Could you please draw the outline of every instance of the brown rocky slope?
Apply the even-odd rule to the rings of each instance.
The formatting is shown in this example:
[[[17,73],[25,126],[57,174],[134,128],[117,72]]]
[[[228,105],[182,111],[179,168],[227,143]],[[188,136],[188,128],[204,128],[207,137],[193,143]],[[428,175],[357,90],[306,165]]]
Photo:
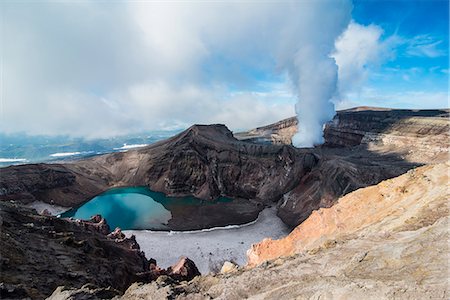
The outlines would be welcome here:
[[[110,231],[104,221],[94,222],[69,222],[58,218],[38,215],[35,211],[10,202],[0,202],[1,232],[0,230],[1,266],[0,279],[2,283],[0,289],[1,299],[22,298],[42,299],[50,295],[55,288],[60,285],[69,284],[74,287],[80,287],[84,284],[89,283],[103,287],[111,286],[118,290],[124,290],[132,283],[138,280],[137,273],[145,271],[148,264],[145,257],[133,240],[125,240],[121,243],[117,243],[112,239],[107,238],[105,234]]]
[[[148,284],[133,284],[120,299],[338,299],[448,299],[450,292],[448,283],[449,273],[449,213],[448,200],[450,196],[448,187],[450,163],[427,166],[412,170],[400,177],[384,181],[377,185],[355,191],[340,199],[335,206],[315,212],[288,237],[279,241],[265,241],[251,249],[248,262],[253,265],[272,259],[253,268],[240,268],[230,273],[197,277],[188,283],[174,284],[159,282]]]
[[[153,190],[176,196],[193,195],[209,201],[223,195],[239,200],[223,210],[228,215],[210,222],[203,220],[198,225],[191,221],[188,225],[182,215],[170,224],[186,224],[186,228],[181,225],[172,229],[187,229],[228,225],[227,218],[238,224],[248,222],[255,218],[263,205],[277,203],[279,208],[279,215],[284,222],[294,227],[306,218],[314,209],[331,206],[339,197],[358,188],[378,183],[382,180],[400,175],[411,168],[425,162],[443,160],[443,154],[421,155],[427,151],[415,146],[413,153],[422,161],[409,160],[404,155],[403,150],[394,143],[389,144],[389,151],[373,151],[365,144],[358,145],[350,144],[345,148],[335,148],[338,139],[346,146],[353,133],[340,134],[329,134],[330,129],[325,129],[325,138],[328,146],[311,149],[297,149],[289,145],[256,144],[237,140],[224,125],[195,125],[179,135],[144,148],[121,153],[114,153],[64,164],[41,164],[14,166],[0,169],[0,200],[15,200],[25,204],[36,200],[68,207],[76,206],[111,187],[118,186],[147,186]],[[448,111],[435,111],[431,113],[423,113],[422,122],[428,128],[435,126],[439,130],[440,140],[435,140],[430,153],[438,146],[444,150],[450,120],[440,115],[448,115]],[[379,110],[361,109],[337,114],[338,122],[332,122],[336,128],[347,128],[346,123],[358,128],[360,122],[378,119]],[[395,114],[380,128],[374,128],[379,122],[371,121],[372,127],[363,128],[368,133],[383,130],[421,112],[409,111]],[[425,141],[433,132],[414,127],[411,140]],[[211,205],[210,209],[216,212],[223,208]],[[284,129],[292,125],[280,123],[278,127]],[[436,118],[442,121],[436,126]],[[238,213],[245,210],[245,214]]]
[[[357,107],[349,109],[338,111],[332,121],[328,122],[324,129],[325,146],[334,147],[352,147],[361,145],[372,151],[400,153],[405,159],[417,162],[428,163],[435,160],[444,160],[448,150],[450,134],[449,109],[422,110],[394,109],[374,107]],[[297,132],[298,120],[293,117],[265,126],[235,134],[236,138],[245,141],[256,143],[281,144],[291,144],[293,135]]]
[[[88,284],[92,287],[105,288],[97,295],[110,298],[124,292],[133,282],[149,282],[163,275],[168,276],[173,280],[188,280],[199,274],[193,262],[185,258],[173,267],[166,270],[159,269],[153,259],[147,260],[133,236],[129,239],[117,229],[111,233],[105,220],[98,215],[87,221],[59,219],[55,217],[38,215],[35,211],[14,203],[6,202],[0,202],[0,299],[45,299],[59,286],[65,285],[75,288]]]

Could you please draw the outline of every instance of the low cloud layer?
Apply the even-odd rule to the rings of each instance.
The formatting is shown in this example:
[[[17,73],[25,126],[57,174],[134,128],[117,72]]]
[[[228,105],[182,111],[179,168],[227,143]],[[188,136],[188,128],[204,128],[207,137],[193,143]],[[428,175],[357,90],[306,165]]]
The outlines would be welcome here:
[[[0,131],[7,133],[25,132],[29,134],[60,134],[90,138],[111,136],[149,130],[183,128],[195,123],[224,123],[233,130],[246,129],[276,121],[295,114],[295,102],[301,120],[315,125],[305,130],[305,146],[320,142],[321,124],[332,117],[334,110],[330,98],[341,107],[347,103],[361,104],[354,96],[363,88],[373,70],[394,55],[393,48],[401,44],[406,55],[435,57],[443,54],[439,41],[427,35],[408,40],[398,37],[382,39],[383,29],[376,25],[363,26],[351,21],[351,0],[325,1],[294,1],[281,4],[265,3],[120,2],[102,3],[86,1],[50,2],[2,2],[0,8],[2,20],[0,53],[2,64],[1,113]],[[412,74],[403,74],[404,78],[412,78]]]
[[[280,96],[278,92],[264,86],[265,82],[271,84],[284,76],[281,71],[277,71],[274,61],[276,53],[275,39],[286,24],[281,24],[281,16],[286,13],[288,18],[295,18],[287,6],[279,9],[272,5],[258,5],[170,3],[138,2],[104,4],[84,2],[2,3],[3,21],[1,55],[3,59],[2,121],[1,132],[26,132],[30,134],[63,134],[88,137],[105,137],[137,131],[185,127],[195,123],[224,123],[233,129],[249,128],[294,115],[293,94]],[[270,79],[254,79],[258,74],[272,74]]]

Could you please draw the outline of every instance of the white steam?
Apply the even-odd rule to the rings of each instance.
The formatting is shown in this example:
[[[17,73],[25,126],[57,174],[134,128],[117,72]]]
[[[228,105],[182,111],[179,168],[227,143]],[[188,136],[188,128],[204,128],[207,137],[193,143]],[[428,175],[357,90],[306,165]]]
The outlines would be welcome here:
[[[298,99],[296,106],[296,111],[299,122],[299,131],[293,138],[293,145],[297,147],[310,147],[323,142],[323,125],[334,116],[334,105],[331,101],[337,92],[337,66],[335,60],[329,55],[334,51],[335,41],[348,25],[351,19],[351,12],[352,6],[350,1],[343,0],[341,1],[308,1],[302,2],[302,8],[297,19],[291,26],[284,40],[288,41],[284,47],[285,51],[281,53],[283,60],[283,66],[287,68],[297,93]]]

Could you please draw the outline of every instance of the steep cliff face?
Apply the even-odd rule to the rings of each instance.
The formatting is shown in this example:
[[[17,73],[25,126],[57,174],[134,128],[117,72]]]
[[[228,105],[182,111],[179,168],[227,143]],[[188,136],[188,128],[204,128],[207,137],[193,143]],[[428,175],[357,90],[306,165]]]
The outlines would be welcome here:
[[[224,196],[239,199],[241,204],[246,203],[247,217],[241,221],[248,221],[248,216],[256,216],[262,205],[277,203],[279,210],[278,214],[286,224],[294,227],[304,220],[314,209],[331,206],[339,197],[358,188],[378,183],[382,180],[397,176],[422,163],[446,161],[449,141],[449,124],[448,111],[419,111],[370,109],[366,108],[338,112],[335,118],[325,129],[326,145],[311,149],[297,149],[289,145],[258,144],[240,141],[223,125],[196,125],[169,139],[138,150],[109,154],[65,164],[44,164],[15,166],[1,169],[0,184],[0,200],[16,200],[26,203],[37,200],[62,206],[76,206],[111,187],[120,186],[147,186],[154,190],[173,196],[193,195],[206,200]],[[280,132],[295,129],[296,120],[292,118],[273,125],[259,128],[254,132]]]
[[[340,197],[357,189],[371,185],[376,184],[385,179],[395,177],[418,165],[401,160],[399,156],[390,154],[378,155],[372,152],[363,150],[353,151],[340,150],[338,155],[334,155],[325,149],[321,149],[326,153],[319,162],[317,166],[313,169],[309,173],[302,177],[299,183],[295,188],[283,195],[283,197],[278,203],[278,216],[287,224],[294,227],[302,222],[315,210],[322,207],[331,207],[336,201]]]
[[[367,238],[371,235],[375,236],[381,233],[390,234],[403,231],[415,230],[433,224],[438,220],[449,215],[448,199],[450,199],[450,195],[448,187],[450,163],[427,166],[411,170],[399,177],[381,182],[377,185],[360,189],[341,198],[333,207],[316,210],[301,224],[290,233],[286,238],[274,241],[267,239],[258,244],[253,245],[248,252],[248,264],[253,267],[265,261],[283,256],[287,256],[321,247],[331,242],[362,237]]]
[[[450,143],[450,113],[449,109],[433,110],[420,110],[394,109],[371,107],[357,107],[350,109],[338,111],[332,121],[326,124],[324,131],[325,147],[350,147],[361,146],[372,151],[384,153],[388,152],[402,155],[403,159],[420,163],[426,163],[447,160]],[[297,132],[298,122],[296,118],[289,118],[279,122],[245,132],[235,134],[238,139],[254,143],[291,144],[293,135]]]
[[[297,132],[297,127],[298,121],[296,117],[291,117],[269,125],[261,127],[256,128],[246,132],[241,132],[233,134],[237,139],[248,142],[256,143],[275,144],[285,144],[290,145],[292,140],[292,136]]]
[[[111,184],[111,176],[107,171],[100,169],[104,172],[98,172],[96,166],[92,168],[83,164],[68,164],[64,165],[58,164],[34,164],[30,165],[25,165],[13,166],[0,169],[0,200],[14,200],[19,201],[24,204],[39,200],[44,202],[67,207],[75,206],[89,199],[105,190]]]
[[[12,202],[0,202],[0,248],[1,252],[0,261],[1,270],[0,275],[0,299],[46,299],[59,285],[77,289],[92,287],[99,288],[98,292],[89,299],[110,298],[122,294],[133,282],[151,282],[163,276],[173,282],[190,280],[201,274],[195,265],[190,259],[183,257],[174,265],[166,269],[159,268],[155,260],[146,258],[134,236],[126,237],[118,227],[111,233],[106,220],[99,215],[94,216],[89,220],[71,220],[39,215],[34,211]],[[59,287],[58,291],[64,293],[63,289]]]
[[[213,199],[221,195],[239,198],[252,199],[266,203],[276,200],[286,191],[294,187],[298,179],[315,165],[316,161],[314,155],[307,151],[298,151],[289,146],[259,145],[241,142],[235,139],[230,131],[224,125],[214,125],[206,126],[196,125],[173,138],[137,153],[143,157],[137,160],[139,165],[134,172],[121,172],[120,163],[128,163],[133,153],[125,153],[123,159],[110,170],[117,174],[119,182],[137,185],[144,184],[154,190],[163,192],[169,195],[194,195],[203,199]],[[100,157],[96,161],[102,163],[106,157]]]
[[[382,152],[395,152],[401,154],[403,158],[412,161],[424,163],[436,161],[445,161],[448,156],[448,149],[450,145],[450,114],[448,109],[438,110],[401,110],[360,107],[338,112],[332,121],[327,124],[324,130],[325,146],[353,146],[362,145],[371,151]]]
[[[148,266],[147,260],[134,240],[123,239],[120,243],[106,236],[109,230],[103,219],[96,222],[69,222],[58,218],[38,215],[32,210],[7,202],[0,202],[0,247],[1,251],[0,294],[1,299],[43,299],[51,294],[55,288],[61,285],[69,285],[78,288],[88,283],[102,287],[110,286],[115,289],[124,291],[130,284],[138,280],[138,273],[146,271]]]
[[[229,300],[252,299],[448,299],[450,291],[448,284],[449,237],[448,223],[450,219],[448,182],[450,163],[421,167],[394,179],[384,181],[377,185],[358,190],[340,199],[335,206],[315,212],[286,238],[279,241],[266,240],[252,248],[249,253],[249,265],[259,265],[252,268],[234,268],[227,273],[197,277],[192,281],[180,284],[161,281],[148,284],[133,284],[120,299],[225,299]]]

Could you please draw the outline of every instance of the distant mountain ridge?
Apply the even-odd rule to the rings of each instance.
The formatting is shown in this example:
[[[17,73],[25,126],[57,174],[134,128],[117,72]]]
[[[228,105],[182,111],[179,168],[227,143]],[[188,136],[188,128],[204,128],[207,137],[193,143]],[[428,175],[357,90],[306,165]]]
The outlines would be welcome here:
[[[358,188],[378,183],[382,180],[400,175],[409,169],[425,162],[442,161],[446,159],[450,121],[447,117],[448,110],[443,111],[377,110],[354,109],[340,112],[324,129],[325,145],[314,149],[297,149],[289,145],[258,144],[239,140],[223,125],[196,125],[170,138],[139,149],[102,155],[65,164],[44,164],[15,166],[1,169],[0,188],[0,200],[14,199],[26,203],[41,201],[69,207],[81,204],[109,188],[117,186],[147,186],[153,190],[173,196],[193,195],[206,200],[223,196],[246,200],[257,211],[261,209],[260,205],[277,204],[280,218],[291,226],[296,226],[308,216],[314,209],[331,206],[339,197]],[[407,140],[399,145],[400,138],[389,133],[393,127]],[[364,140],[374,136],[383,138],[373,146]],[[293,128],[282,122],[275,127],[280,129]]]

